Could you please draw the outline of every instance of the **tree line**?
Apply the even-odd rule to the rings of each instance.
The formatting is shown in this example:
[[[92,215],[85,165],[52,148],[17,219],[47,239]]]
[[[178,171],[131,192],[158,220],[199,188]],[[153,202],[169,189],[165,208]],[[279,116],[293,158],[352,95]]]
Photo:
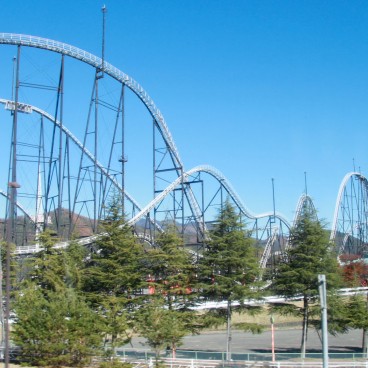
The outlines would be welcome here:
[[[338,297],[336,291],[344,285],[343,268],[337,264],[337,257],[322,223],[306,211],[291,232],[288,249],[280,257],[276,266],[261,276],[254,238],[228,200],[219,212],[202,252],[195,254],[186,249],[174,226],[167,225],[164,233],[158,235],[154,247],[139,242],[126,222],[117,200],[113,200],[109,207],[107,216],[101,225],[101,235],[89,249],[72,242],[66,250],[54,247],[57,241],[48,230],[40,234],[39,240],[42,250],[32,257],[20,259],[12,257],[12,309],[16,316],[11,333],[11,339],[21,350],[20,360],[26,364],[38,366],[87,366],[93,356],[106,357],[105,367],[120,365],[114,358],[118,347],[130,342],[134,333],[143,336],[158,358],[163,349],[170,348],[173,358],[185,335],[200,333],[201,329],[225,324],[227,329],[226,357],[231,360],[231,331],[233,327],[256,333],[262,331],[262,326],[255,323],[232,323],[233,313],[259,313],[262,309],[262,298],[267,295],[279,295],[289,299],[300,296],[302,303],[277,303],[269,306],[270,313],[291,314],[302,318],[301,354],[305,356],[309,326],[320,328],[317,274],[325,274],[329,292],[328,307],[330,333],[343,333],[352,328],[363,329],[363,337],[368,326],[367,300],[358,295],[345,299]],[[227,308],[211,309],[199,312],[195,307],[207,301],[224,301]],[[365,352],[367,339],[362,339]],[[349,278],[352,284],[358,280]]]

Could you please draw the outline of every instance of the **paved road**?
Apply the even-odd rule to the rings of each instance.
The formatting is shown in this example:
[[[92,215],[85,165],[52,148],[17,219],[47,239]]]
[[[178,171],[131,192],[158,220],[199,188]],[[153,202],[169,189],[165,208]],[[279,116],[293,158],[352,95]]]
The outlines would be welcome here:
[[[234,352],[271,352],[271,331],[266,331],[259,335],[255,335],[238,331],[233,331],[231,350]],[[184,342],[180,349],[193,350],[201,350],[222,351],[226,351],[226,333],[222,330],[209,333],[204,333],[194,336],[188,336],[184,338]],[[336,337],[329,335],[329,352],[360,352],[362,337],[362,330],[353,330],[348,333]],[[300,352],[301,329],[285,329],[279,330],[275,329],[275,350],[278,352]],[[322,351],[322,346],[321,341],[317,333],[310,328],[307,345],[307,351],[312,352]],[[143,338],[134,338],[131,345],[125,347],[144,348],[149,348]]]

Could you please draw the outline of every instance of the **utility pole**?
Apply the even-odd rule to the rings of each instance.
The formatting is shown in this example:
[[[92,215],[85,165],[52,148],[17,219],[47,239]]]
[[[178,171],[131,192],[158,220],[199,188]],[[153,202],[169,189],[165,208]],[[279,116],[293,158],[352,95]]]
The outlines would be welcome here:
[[[322,336],[323,358],[323,368],[328,368],[328,341],[327,318],[327,309],[326,286],[326,280],[325,275],[318,275],[319,292],[320,298],[321,313],[322,325]]]
[[[275,361],[275,341],[274,336],[275,338],[274,329],[274,318],[272,314],[270,318],[271,328],[271,343],[272,359],[272,363],[276,362]]]

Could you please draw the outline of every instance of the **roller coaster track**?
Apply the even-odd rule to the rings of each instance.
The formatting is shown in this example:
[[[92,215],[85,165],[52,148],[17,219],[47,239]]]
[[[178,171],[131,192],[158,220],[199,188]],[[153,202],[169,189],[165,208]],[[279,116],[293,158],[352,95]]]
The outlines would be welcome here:
[[[311,197],[310,196],[306,194],[302,194],[299,199],[297,205],[293,222],[293,227],[295,227],[298,222],[305,211],[306,210],[310,213],[311,213],[314,220],[318,220],[316,208],[315,207]]]
[[[30,254],[38,252],[43,249],[38,243],[33,245],[16,247],[15,254]],[[105,234],[99,234],[96,236],[74,241],[78,244],[83,245],[89,245],[100,237]],[[139,239],[148,243],[152,246],[153,240],[148,234],[138,233],[134,235]],[[18,203],[15,204],[29,220],[30,222],[35,224],[34,218]],[[56,249],[62,249],[68,247],[71,241],[67,241],[65,242],[58,242],[55,246]],[[8,194],[0,189],[0,195],[8,199]],[[159,227],[160,231],[163,231],[161,227]]]
[[[211,166],[206,165],[204,166],[198,166],[193,168],[179,177],[174,181],[163,191],[128,222],[132,225],[135,224],[140,218],[144,216],[148,213],[171,192],[183,182],[185,183],[189,177],[196,173],[200,172],[204,172],[214,177],[225,189],[229,194],[236,205],[245,216],[250,219],[257,219],[269,217],[274,215],[273,211],[257,215],[253,214],[246,208],[233,188],[229,182],[223,174],[219,171]],[[275,217],[281,220],[290,228],[289,222],[280,214],[276,214]]]
[[[181,183],[187,181],[189,177],[198,172],[204,172],[212,176],[220,182],[224,187],[243,214],[250,219],[259,219],[274,216],[274,212],[269,212],[255,215],[246,208],[226,178],[221,172],[214,168],[207,165],[205,166],[198,166],[185,173],[179,177],[172,183],[152,201],[130,220],[128,222],[129,225],[133,225],[150,212],[155,205],[161,201]],[[78,241],[79,244],[84,245],[90,244],[97,240],[102,234],[97,234],[92,236],[84,238]],[[272,237],[271,236],[272,242],[268,240],[265,252],[269,252],[267,249],[271,247],[276,238],[277,231],[274,231]],[[290,230],[290,223],[281,215],[276,213],[275,217],[285,223]],[[60,247],[67,246],[68,242],[60,243]],[[266,259],[267,261],[268,255]]]
[[[178,151],[163,116],[151,98],[139,83],[115,67],[96,56],[77,47],[53,40],[34,36],[8,33],[0,33],[0,44],[22,46],[37,48],[54,52],[74,58],[83,62],[110,76],[125,85],[132,90],[143,103],[153,117],[158,128],[163,138],[170,150],[174,159],[179,167],[184,167]],[[96,161],[93,156],[74,135],[58,122],[55,122],[51,115],[33,106],[31,109],[39,113],[62,128],[65,134],[70,137],[109,179],[118,187],[115,179],[110,176],[104,169],[101,164]],[[191,185],[184,185],[185,193],[199,230],[204,237],[206,229],[199,206],[190,186]],[[240,203],[238,196],[226,182],[225,187],[236,202]],[[152,201],[153,205],[158,204],[170,190],[165,190],[163,195],[158,195],[156,200]],[[143,216],[143,212],[146,214],[149,212],[141,211],[139,216],[135,216],[134,220],[130,223],[135,223]],[[174,187],[177,187],[184,179],[184,175],[175,180]],[[136,208],[140,208],[133,198],[126,193],[127,198],[131,201]],[[247,211],[243,205],[241,205],[242,212],[251,218],[255,218]],[[15,103],[8,100],[1,100],[1,103],[8,104]],[[150,210],[154,207],[149,206]]]
[[[99,169],[114,185],[121,193],[122,189],[120,185],[117,181],[115,177],[109,174],[109,173],[100,162],[97,161],[91,152],[83,146],[83,144],[73,135],[71,131],[66,128],[64,124],[62,124],[47,112],[35,106],[19,103],[17,104],[21,105],[25,105],[29,107],[33,111],[44,117],[51,122],[57,126],[62,129],[62,130],[88,157]],[[139,210],[141,210],[140,205],[134,200],[132,196],[128,194],[126,190],[124,190],[124,194],[127,199]],[[16,104],[10,100],[0,98],[0,104],[7,106]]]
[[[267,262],[271,255],[271,252],[272,246],[276,240],[278,233],[278,229],[276,226],[273,230],[271,237],[269,237],[263,253],[259,263],[261,269],[262,269],[266,268]]]
[[[346,174],[341,183],[340,186],[338,193],[334,214],[332,225],[332,229],[330,238],[333,242],[335,240],[337,231],[338,224],[338,220],[340,208],[340,203],[342,202],[343,194],[349,180],[354,177],[362,181],[366,190],[368,190],[368,184],[367,180],[364,176],[357,172],[351,172],[347,174]]]
[[[179,167],[184,166],[180,158],[179,153],[164,118],[162,114],[148,94],[139,83],[120,70],[104,60],[90,53],[71,45],[49,39],[28,35],[5,33],[0,33],[0,44],[5,44],[38,48],[54,52],[74,58],[88,64],[127,86],[130,90],[136,94],[146,107],[154,119],[157,126],[162,136],[170,150],[174,159]],[[191,188],[187,186],[184,189],[188,199],[192,211],[195,217],[199,231],[204,235],[205,231],[201,217],[201,213],[197,202]]]
[[[31,222],[34,222],[32,215],[30,215],[27,211],[21,204],[17,202],[16,205],[23,213]],[[7,199],[8,199],[8,197],[7,193],[0,189],[0,195]]]
[[[189,181],[190,176],[196,173],[204,172],[215,178],[227,192],[243,215],[249,219],[256,220],[264,218],[276,218],[283,222],[290,231],[290,226],[288,222],[282,215],[270,212],[256,215],[250,212],[244,205],[226,178],[217,170],[209,166],[198,166],[186,172],[175,143],[162,114],[152,99],[139,83],[123,72],[101,58],[72,45],[49,39],[35,36],[9,33],[0,33],[0,44],[7,45],[22,46],[45,50],[67,56],[87,64],[99,72],[104,73],[128,88],[138,97],[153,118],[155,126],[160,133],[174,163],[178,177],[142,209],[124,189],[125,196],[139,212],[130,220],[130,224],[135,224],[140,219],[161,203],[163,199],[181,185],[186,197],[198,230],[204,237],[207,232],[204,218]],[[366,178],[356,171],[346,175],[340,186],[333,219],[330,240],[336,241],[337,233],[342,231],[339,228],[339,219],[345,191],[349,180],[357,179],[363,188],[364,197],[368,191],[368,183]],[[76,144],[101,172],[119,191],[123,190],[118,182],[67,128],[47,113],[36,107],[32,106],[32,110],[40,114],[61,128],[64,134],[68,136]],[[364,211],[368,213],[368,209],[364,208],[359,215],[359,220],[351,219],[350,230],[345,231],[343,237],[346,241],[350,237],[357,237],[355,230],[359,231],[365,236],[367,219]],[[305,205],[315,209],[311,198],[305,195],[299,200],[294,221],[294,226]],[[0,104],[16,104],[9,100],[1,99]],[[344,249],[342,244],[340,251]],[[363,241],[367,243],[365,237]]]
[[[205,239],[207,233],[204,218],[190,184],[190,177],[195,174],[203,172],[215,178],[226,191],[242,214],[249,219],[253,220],[277,218],[290,230],[290,224],[281,214],[270,212],[259,214],[254,214],[247,209],[224,175],[214,168],[209,166],[198,166],[186,172],[182,169],[184,166],[180,158],[178,150],[162,114],[146,91],[132,78],[104,60],[90,53],[76,47],[57,41],[35,36],[7,33],[0,33],[0,44],[31,47],[46,50],[68,56],[87,64],[107,75],[129,88],[143,103],[153,118],[156,126],[169,150],[172,158],[176,165],[178,177],[142,209],[124,189],[125,196],[139,212],[129,220],[129,224],[133,225],[146,216],[178,187],[182,186],[199,231]],[[49,114],[32,105],[31,109],[49,120],[62,129],[64,134],[71,138],[74,142],[94,164],[104,176],[108,178],[119,191],[123,190],[114,176],[109,173],[85,147],[68,129]],[[86,244],[95,240],[100,235],[96,234],[80,241]],[[0,104],[16,104],[12,101],[1,99]]]
[[[306,211],[307,211],[312,214],[312,216],[314,220],[318,220],[317,213],[313,202],[310,196],[306,194],[302,194],[299,199],[296,208],[292,226],[294,228],[305,212]],[[292,245],[289,238],[285,249],[289,249]]]
[[[170,148],[177,162],[181,166],[183,166],[177,149],[173,139],[162,114],[148,94],[139,83],[120,70],[109,63],[90,53],[71,45],[49,39],[29,35],[6,33],[0,33],[0,44],[5,44],[38,48],[51,51],[68,56],[88,64],[110,76],[116,80],[122,83],[132,90],[143,103],[155,120],[167,144]]]
[[[337,198],[332,225],[330,240],[336,244],[338,235],[343,236],[342,244],[339,245],[338,252],[341,255],[345,250],[345,246],[350,238],[354,240],[359,239],[360,243],[366,248],[368,240],[367,236],[368,217],[368,206],[367,202],[368,194],[368,180],[360,172],[351,172],[346,174],[340,185]],[[352,183],[353,189],[353,193],[348,193],[349,188],[348,187],[349,182]],[[357,189],[354,185],[354,180],[358,182],[359,185]],[[347,196],[349,204],[345,205],[344,201]],[[349,212],[346,214],[341,212]]]
[[[291,246],[288,238],[282,238],[282,226],[275,226],[275,218],[285,224],[289,231],[296,225],[305,211],[309,210],[317,221],[317,212],[311,197],[304,193],[298,201],[292,226],[283,215],[272,211],[259,214],[252,213],[244,204],[225,176],[215,168],[207,165],[197,166],[188,171],[184,171],[184,166],[173,138],[162,114],[146,91],[132,78],[104,60],[90,53],[71,45],[48,39],[34,36],[6,33],[0,33],[0,44],[30,47],[50,51],[73,58],[95,68],[96,74],[102,72],[130,89],[144,105],[154,121],[154,126],[159,132],[173,161],[176,172],[174,179],[167,180],[165,185],[170,184],[160,192],[155,191],[155,198],[142,208],[118,181],[114,174],[101,163],[97,158],[101,159],[96,150],[95,155],[62,123],[48,113],[35,106],[0,98],[0,104],[18,109],[14,104],[23,105],[51,122],[63,132],[82,152],[93,164],[106,179],[127,199],[138,212],[133,212],[128,224],[133,226],[146,216],[151,225],[161,232],[162,228],[150,215],[163,201],[181,187],[189,206],[198,231],[204,240],[208,239],[205,217],[192,190],[191,178],[200,173],[204,173],[213,177],[227,193],[242,215],[251,220],[258,226],[257,220],[268,219],[267,225],[263,227],[263,234],[256,239],[261,239],[264,250],[259,263],[261,269],[266,268],[271,257],[275,259]],[[351,226],[349,230],[342,235],[339,226],[343,198],[349,181],[355,179],[360,182],[364,192],[368,193],[368,180],[359,173],[353,172],[346,175],[341,183],[337,198],[330,239],[335,242],[338,234],[343,242],[338,245],[338,254],[344,252],[346,244],[357,235],[356,230],[367,225],[366,214]],[[39,244],[17,247],[15,253],[19,255],[39,252],[43,247]],[[23,212],[25,218],[38,228],[37,215],[30,215],[28,210],[18,202],[14,201],[16,206]],[[100,233],[75,241],[81,245],[89,245],[106,234]],[[136,237],[151,244],[155,243],[153,238],[148,234],[135,233]],[[65,248],[69,246],[70,241],[59,241],[54,248]],[[0,190],[0,194],[9,200],[8,194]],[[197,258],[201,256],[194,251],[189,250]],[[183,214],[184,220],[184,204],[182,204]],[[265,221],[261,221],[261,228]],[[119,173],[123,176],[124,170]]]

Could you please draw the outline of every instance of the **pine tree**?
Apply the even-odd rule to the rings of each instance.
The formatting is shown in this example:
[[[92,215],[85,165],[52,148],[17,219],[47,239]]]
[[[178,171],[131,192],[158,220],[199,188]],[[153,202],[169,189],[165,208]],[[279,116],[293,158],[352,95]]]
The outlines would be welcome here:
[[[291,246],[286,252],[284,260],[277,265],[273,273],[272,288],[275,293],[286,298],[293,298],[300,295],[302,299],[302,306],[299,308],[290,305],[280,306],[283,308],[288,308],[288,311],[302,316],[303,320],[302,325],[303,329],[302,331],[301,352],[303,358],[305,356],[308,328],[311,315],[319,315],[315,308],[312,308],[318,297],[318,274],[325,274],[327,282],[327,289],[331,291],[339,286],[340,282],[340,278],[338,270],[337,258],[333,251],[329,241],[328,234],[324,229],[320,221],[314,220],[311,213],[306,212],[291,231],[290,236],[290,242]]]
[[[358,329],[362,329],[363,333],[362,342],[362,350],[364,357],[368,357],[368,338],[367,334],[368,328],[368,297],[361,295],[352,295],[349,299],[346,305],[346,323],[349,328]]]
[[[56,241],[48,231],[40,235],[40,242],[43,249],[28,261],[29,272],[27,277],[22,280],[15,294],[14,309],[17,317],[12,334],[14,342],[22,348],[22,356],[24,361],[33,365],[43,366],[50,365],[54,366],[67,365],[75,366],[89,363],[93,354],[97,353],[102,341],[100,323],[98,316],[88,306],[76,288],[76,265],[67,249],[55,249],[54,245]],[[76,253],[75,247],[72,253]]]
[[[167,309],[164,302],[164,299],[159,297],[153,297],[141,312],[138,317],[138,327],[141,334],[146,340],[148,344],[155,352],[156,366],[158,366],[158,362],[161,350],[166,347],[170,347],[173,353],[174,360],[176,347],[180,345],[184,336],[188,334],[188,324],[185,318],[186,316],[191,320],[192,317],[189,312],[180,311],[173,309]]]
[[[156,294],[160,294],[165,296],[167,307],[172,309],[174,301],[176,309],[187,308],[194,303],[196,295],[195,291],[197,279],[196,276],[196,268],[194,262],[194,256],[185,248],[182,240],[175,231],[174,227],[168,226],[164,233],[160,234],[156,239],[154,248],[147,251],[146,256],[147,270],[148,276],[151,280],[151,285],[154,287]]]
[[[72,242],[67,248],[55,248],[55,243],[58,241],[52,235],[50,231],[47,230],[40,234],[38,241],[40,242],[42,250],[36,254],[31,260],[31,265],[28,266],[29,270],[28,279],[31,278],[33,282],[37,284],[42,290],[48,290],[57,291],[66,287],[71,288],[77,288],[80,286],[81,272],[84,266],[84,259],[87,255],[87,251],[82,246]]]
[[[80,296],[70,289],[54,291],[45,291],[31,284],[18,297],[15,304],[17,319],[14,325],[13,340],[21,349],[23,362],[38,366],[81,366],[89,364],[93,356],[98,355],[102,339],[100,321]]]
[[[207,300],[220,301],[227,301],[227,306],[226,313],[216,310],[212,315],[218,317],[226,317],[227,331],[227,359],[231,360],[231,351],[230,347],[231,337],[231,322],[234,302],[239,302],[241,307],[245,307],[244,304],[245,299],[251,299],[258,298],[258,292],[256,286],[260,273],[259,265],[255,254],[255,250],[250,232],[245,230],[244,225],[228,200],[226,201],[218,216],[213,229],[210,233],[210,239],[202,256],[199,262],[199,270],[203,291],[203,295]]]
[[[139,244],[133,234],[131,227],[127,225],[118,202],[114,198],[108,210],[108,215],[101,225],[101,235],[94,245],[94,250],[83,272],[83,285],[82,289],[91,305],[103,318],[105,322],[105,340],[110,342],[110,354],[115,355],[115,348],[130,341],[134,319],[134,314],[141,301],[141,291],[146,283],[143,264],[144,254],[143,246]]]
[[[140,328],[142,336],[146,337],[150,345],[155,349],[157,345],[156,340],[150,337],[154,332],[154,328],[151,330],[147,321],[149,320],[149,313],[152,313],[152,323],[154,318],[163,319],[164,323],[157,332],[157,339],[160,335],[164,343],[171,347],[174,359],[176,349],[180,344],[183,337],[189,333],[197,333],[199,326],[199,319],[195,310],[191,309],[195,304],[197,297],[197,284],[196,270],[193,257],[184,247],[182,239],[176,233],[175,228],[171,226],[167,226],[166,231],[158,236],[155,243],[155,248],[147,251],[146,256],[147,277],[150,281],[150,287],[154,292],[150,299],[150,304],[141,317],[145,323],[141,323]],[[160,308],[165,308],[161,311],[160,312]]]

